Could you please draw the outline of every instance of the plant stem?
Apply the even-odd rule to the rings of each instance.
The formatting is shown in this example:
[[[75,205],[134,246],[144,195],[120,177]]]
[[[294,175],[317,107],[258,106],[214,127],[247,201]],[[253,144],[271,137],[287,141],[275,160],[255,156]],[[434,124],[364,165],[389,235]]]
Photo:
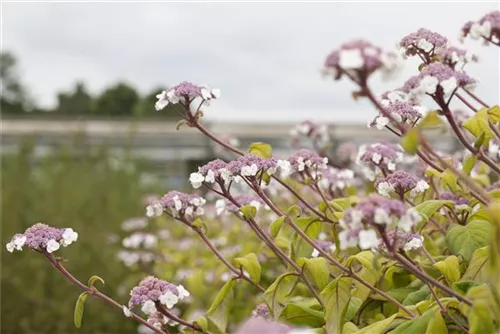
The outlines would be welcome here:
[[[202,333],[209,333],[204,330],[198,326],[187,321],[179,317],[178,317],[165,309],[159,302],[156,302],[156,307],[158,311],[170,319],[178,323],[195,331]]]

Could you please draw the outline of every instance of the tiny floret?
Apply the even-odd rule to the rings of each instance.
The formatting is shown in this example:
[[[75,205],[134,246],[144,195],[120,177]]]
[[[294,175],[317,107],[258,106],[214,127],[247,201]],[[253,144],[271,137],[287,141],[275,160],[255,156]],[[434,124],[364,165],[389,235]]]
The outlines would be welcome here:
[[[181,82],[181,83],[166,90],[156,95],[157,101],[155,105],[156,110],[161,110],[165,108],[169,104],[175,104],[179,103],[187,104],[191,103],[194,99],[200,98],[204,101],[208,101],[220,97],[220,90],[216,89],[210,90],[207,86],[196,85],[189,82]]]

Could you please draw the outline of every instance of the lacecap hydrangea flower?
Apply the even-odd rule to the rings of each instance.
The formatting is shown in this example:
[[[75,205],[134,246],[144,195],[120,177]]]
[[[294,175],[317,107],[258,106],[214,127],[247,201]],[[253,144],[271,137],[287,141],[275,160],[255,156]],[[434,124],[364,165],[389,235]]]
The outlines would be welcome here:
[[[396,229],[405,232],[411,232],[411,228],[422,219],[420,215],[414,208],[408,209],[404,203],[398,200],[389,199],[376,194],[372,194],[361,200],[355,208],[348,209],[345,213],[340,225],[343,229],[339,234],[341,248],[345,249],[358,246],[362,249],[370,249],[377,248],[380,242],[378,233],[385,233],[392,229]]]
[[[142,311],[147,315],[151,315],[157,312],[157,305],[160,305],[168,309],[172,309],[178,302],[190,296],[190,293],[181,285],[177,286],[173,284],[155,277],[149,276],[142,280],[139,285],[133,288],[130,293],[130,299],[128,304],[128,308],[131,309],[136,306],[140,306]]]
[[[440,49],[437,54],[439,55],[439,61],[447,65],[455,70],[462,70],[465,65],[472,62],[478,62],[478,57],[471,53],[466,50],[451,46]]]
[[[393,230],[385,233],[386,239],[390,245],[391,249],[399,250],[403,250],[407,251],[419,249],[423,246],[424,237],[419,234],[415,233],[409,233],[397,230]],[[384,250],[387,248],[385,243],[381,239],[378,248],[380,250]]]
[[[332,190],[333,191],[338,190],[342,190],[354,184],[354,171],[350,169],[340,169],[332,167],[329,167],[323,171],[321,178],[319,182],[319,185],[326,189]]]
[[[421,193],[428,189],[429,189],[429,184],[424,180],[420,180],[415,176],[411,174],[404,171],[399,170],[383,178],[377,180],[376,184],[377,192],[381,195],[386,197],[390,197],[394,193],[400,196],[405,196],[403,195],[410,191],[410,196],[413,197],[419,193]]]
[[[440,89],[445,96],[449,96],[459,87],[468,88],[473,88],[476,81],[463,72],[456,71],[450,67],[440,62],[435,62],[425,66],[419,74],[408,79],[403,86],[402,90],[415,96],[422,96],[426,94],[433,95],[440,91]]]
[[[403,39],[399,42],[399,46],[403,55],[408,56],[413,56],[418,54],[423,55],[429,57],[435,54],[437,50],[446,46],[447,42],[447,38],[437,33],[424,28],[422,28],[415,32],[410,34],[402,38]]]
[[[466,198],[454,193],[450,192],[444,192],[440,194],[439,199],[452,201],[455,205],[455,209],[458,210],[463,210],[468,208],[469,203],[469,199]]]
[[[370,167],[374,167],[376,168],[375,172],[378,173],[380,169],[392,172],[396,170],[396,165],[402,161],[403,157],[401,148],[397,145],[392,143],[384,142],[372,143],[374,144],[364,145],[360,146],[358,153],[357,162],[359,164]]]
[[[391,116],[392,120],[398,123],[398,124],[403,123],[409,124],[413,126],[424,114],[427,110],[426,108],[418,105],[413,104],[409,102],[403,101],[392,101],[384,105],[385,111]],[[369,128],[376,128],[379,130],[381,130],[391,123],[391,119],[383,114],[380,114],[367,124]]]
[[[258,196],[242,194],[243,195],[234,195],[233,198],[240,206],[250,205],[256,208],[257,210],[263,206],[266,206],[262,199]],[[216,208],[216,214],[219,215],[223,214],[225,212],[236,213],[240,212],[239,208],[232,202],[227,199],[218,199],[215,204]]]
[[[379,69],[385,77],[390,77],[400,68],[401,60],[395,53],[389,53],[385,52],[380,48],[364,40],[356,40],[351,42],[344,44],[338,49],[332,52],[327,58],[325,62],[325,67],[328,71],[332,71],[336,79],[340,79],[344,72],[356,80],[365,80],[374,72]]]
[[[45,251],[48,253],[52,253],[58,250],[61,246],[65,247],[78,240],[78,233],[71,228],[55,228],[42,223],[37,223],[29,228],[22,234],[16,234],[6,245],[7,250],[10,252],[17,250],[21,251],[24,246],[39,251]]]
[[[203,85],[196,85],[189,82],[182,82],[177,85],[170,88],[162,92],[156,96],[158,100],[155,105],[156,110],[161,110],[165,108],[168,104],[173,104],[182,103],[186,105],[190,103],[195,99],[200,98],[205,101],[216,99],[220,97],[220,90],[216,89],[210,89]]]
[[[306,173],[315,174],[319,171],[327,169],[328,159],[327,157],[321,157],[315,152],[311,150],[305,149],[301,149],[291,155],[288,159],[292,172],[301,173]]]
[[[205,199],[195,194],[187,194],[177,191],[171,191],[166,194],[158,201],[149,205],[146,209],[146,215],[149,217],[159,217],[166,209],[174,218],[192,218],[200,216],[204,214],[203,204],[207,203]]]
[[[489,39],[495,43],[500,43],[500,11],[494,11],[483,16],[478,22],[470,21],[465,24],[462,29],[462,38],[468,36],[476,40],[482,38]]]

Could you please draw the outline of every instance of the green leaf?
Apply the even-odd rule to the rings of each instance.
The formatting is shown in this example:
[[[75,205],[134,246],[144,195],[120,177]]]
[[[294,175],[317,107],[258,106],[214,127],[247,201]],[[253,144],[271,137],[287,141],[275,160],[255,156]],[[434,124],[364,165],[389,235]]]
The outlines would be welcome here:
[[[391,325],[392,321],[396,318],[397,314],[395,314],[390,317],[380,321],[374,323],[366,327],[365,327],[359,331],[355,332],[355,334],[381,334],[385,332],[387,328]]]
[[[410,154],[414,154],[418,151],[418,147],[420,143],[420,133],[418,129],[416,128],[412,128],[400,139],[400,144],[406,152]]]
[[[460,274],[459,261],[456,256],[448,256],[447,258],[441,261],[434,263],[433,266],[438,269],[445,278],[450,285],[460,279]]]
[[[443,122],[438,115],[438,111],[434,111],[427,113],[427,115],[418,123],[418,127],[422,128],[426,128],[435,127],[443,124]]]
[[[456,175],[449,169],[445,169],[441,174],[441,181],[443,185],[443,186],[447,186],[451,191],[455,192],[459,191],[458,182]]]
[[[430,291],[428,286],[427,285],[423,285],[420,289],[414,292],[408,294],[408,296],[404,299],[403,304],[405,306],[415,305],[420,302],[428,298],[430,294]]]
[[[415,207],[417,211],[421,214],[424,220],[425,221],[429,220],[442,206],[447,206],[451,208],[453,208],[454,204],[454,202],[447,200],[429,200],[419,204]]]
[[[334,280],[322,291],[320,295],[324,302],[325,308],[326,333],[332,334],[341,333],[345,320],[345,316],[350,298],[350,278],[340,277]]]
[[[476,249],[473,254],[469,265],[462,278],[464,280],[473,280],[484,281],[488,277],[488,273],[489,269],[487,264],[489,260],[489,246]]]
[[[448,330],[445,322],[441,314],[441,310],[437,309],[434,313],[433,317],[431,317],[425,333],[428,334],[447,334]]]
[[[469,289],[475,286],[477,286],[481,283],[477,282],[468,280],[467,281],[462,279],[461,281],[453,283],[452,288],[456,291],[463,295],[465,295],[468,293]]]
[[[478,111],[471,117],[464,122],[462,126],[466,129],[473,135],[478,139],[484,132],[484,143],[488,143],[490,139],[494,137],[493,133],[489,126],[488,119],[488,115],[487,110],[483,108]]]
[[[304,267],[305,265],[305,272],[310,273],[319,289],[323,290],[327,286],[329,282],[329,277],[330,273],[327,261],[322,257],[315,258],[300,258],[297,262],[299,266]]]
[[[462,255],[466,261],[470,261],[475,250],[487,245],[492,232],[492,227],[489,222],[482,220],[470,221],[466,226],[454,224],[450,227],[446,235],[446,242],[451,253],[457,255]]]
[[[96,275],[92,276],[91,276],[88,281],[88,285],[89,287],[93,287],[95,282],[95,281],[99,281],[104,285],[105,285],[105,281],[100,277]]]
[[[292,216],[290,217],[296,218],[302,215],[302,209],[297,205],[291,205],[287,210],[287,215]]]
[[[470,312],[468,316],[469,324],[469,334],[480,334],[493,333],[495,332],[494,327],[493,320],[490,313],[489,308],[486,302],[478,300],[474,303]]]
[[[249,153],[262,158],[266,158],[267,159],[272,157],[272,146],[266,143],[260,142],[255,142],[251,144],[248,151]]]
[[[261,278],[261,266],[256,255],[253,253],[251,253],[243,257],[239,257],[234,259],[234,261],[248,273],[253,282],[259,283]]]
[[[495,123],[500,122],[500,106],[496,105],[494,106],[493,106],[487,110],[487,113],[491,121]]]
[[[215,298],[206,314],[207,319],[210,324],[215,327],[215,330],[220,333],[225,333],[228,322],[228,316],[230,308],[234,295],[233,288],[236,281],[231,279],[225,284]]]
[[[469,155],[464,161],[462,169],[464,173],[465,173],[469,176],[476,163],[478,159],[477,156],[473,155]]]
[[[320,327],[324,325],[324,312],[320,311],[308,307],[293,303],[291,303],[286,305],[281,314],[280,317],[283,321],[297,326]]]
[[[80,328],[81,327],[82,319],[84,311],[84,306],[86,299],[88,295],[88,292],[84,292],[79,295],[79,296],[75,305],[74,312],[74,324],[76,328]]]
[[[404,322],[395,328],[390,334],[425,334],[428,326],[432,318],[433,318],[438,307],[432,307],[426,311],[420,316],[412,320]],[[438,334],[440,333],[435,333]]]
[[[362,304],[362,300],[356,297],[351,297],[349,302],[347,310],[345,316],[345,320],[348,321],[352,320],[356,315],[360,308]]]
[[[353,265],[357,262],[361,265],[361,269],[357,273],[364,281],[369,283],[369,284],[373,285],[377,282],[381,275],[381,270],[379,269],[379,265],[375,266],[376,259],[372,251],[364,251],[357,254],[353,255],[348,258],[346,262],[346,266],[353,269]],[[355,287],[351,292],[353,297],[358,297],[363,303],[371,293],[370,289],[356,280],[353,283]]]
[[[358,332],[359,330],[359,329],[354,323],[350,322],[346,322],[343,327],[343,329],[342,334],[353,334]]]
[[[290,295],[297,283],[298,279],[295,273],[285,273],[278,277],[268,288],[264,293],[264,298],[270,309],[275,319],[277,319],[280,315],[284,307],[279,303],[282,303],[286,297]]]
[[[281,216],[271,223],[270,228],[270,233],[273,238],[274,238],[277,236],[283,225],[285,220],[285,216]]]
[[[246,219],[252,219],[256,217],[257,210],[255,206],[249,204],[241,207],[240,206],[240,210],[243,214]]]

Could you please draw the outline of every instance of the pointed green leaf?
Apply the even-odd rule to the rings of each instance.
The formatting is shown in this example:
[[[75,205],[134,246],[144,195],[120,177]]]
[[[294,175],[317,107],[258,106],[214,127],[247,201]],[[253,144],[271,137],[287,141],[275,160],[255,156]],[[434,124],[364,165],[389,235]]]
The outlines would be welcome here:
[[[252,219],[256,217],[257,210],[255,206],[249,204],[241,207],[240,206],[240,210],[243,214],[246,219]]]
[[[92,276],[91,276],[88,281],[88,285],[89,287],[91,286],[93,287],[95,282],[98,281],[100,281],[104,286],[105,284],[104,280],[100,277],[96,275]]]
[[[267,159],[272,157],[272,146],[266,143],[260,142],[256,142],[251,144],[250,145],[248,152],[256,156]]]
[[[485,281],[489,275],[488,271],[489,271],[488,263],[489,259],[489,246],[476,249],[473,254],[469,265],[462,278],[464,280],[470,280]]]
[[[346,313],[350,298],[350,278],[340,277],[330,283],[321,293],[321,298],[323,299],[325,307],[325,312],[326,332],[334,334],[341,333],[345,319],[345,313]]]
[[[406,152],[410,154],[414,154],[418,151],[418,147],[420,143],[420,133],[418,129],[416,128],[411,128],[401,139],[400,144]]]
[[[466,261],[470,261],[475,250],[485,246],[488,244],[492,231],[491,225],[489,222],[481,220],[470,221],[466,226],[454,224],[449,228],[446,237],[447,244],[451,253],[457,255],[462,255]]]
[[[284,307],[279,303],[282,303],[286,297],[290,295],[297,283],[298,279],[295,273],[285,273],[277,278],[268,288],[264,293],[264,298],[272,313],[275,319],[279,317]]]
[[[211,326],[219,333],[225,333],[228,322],[228,316],[231,304],[233,300],[234,296],[233,288],[236,281],[231,279],[225,284],[215,298],[206,314],[207,319]]]
[[[448,256],[447,258],[441,261],[434,263],[433,266],[438,269],[445,278],[450,285],[460,279],[460,274],[459,261],[456,256]]]
[[[446,200],[429,200],[419,204],[415,207],[418,212],[422,215],[423,219],[423,221],[426,221],[430,219],[442,206],[449,206],[447,207],[453,208],[454,204],[454,202]]]
[[[286,305],[281,314],[280,319],[287,323],[289,323],[298,326],[305,326],[314,328],[323,326],[325,322],[324,321],[324,314],[322,311],[316,310],[310,307],[306,307],[295,303],[291,303]]]
[[[391,325],[392,321],[396,318],[397,314],[395,314],[390,317],[380,321],[374,323],[364,328],[357,332],[354,333],[356,334],[380,334],[385,333],[386,329]]]
[[[234,260],[239,267],[243,269],[248,273],[253,282],[259,283],[261,278],[261,266],[256,255],[253,253],[251,253],[243,257],[235,258]]]
[[[74,324],[76,328],[80,328],[81,327],[82,319],[84,311],[84,306],[86,299],[88,295],[88,292],[84,292],[79,295],[79,296],[75,305],[74,312]]]
[[[428,334],[447,334],[448,330],[445,322],[441,314],[441,310],[437,309],[434,314],[432,318],[431,317],[425,333]]]
[[[285,216],[281,216],[271,223],[270,228],[270,233],[273,238],[274,238],[277,236],[283,225],[285,220]]]
[[[297,262],[299,266],[304,267],[305,265],[305,272],[311,275],[319,289],[323,290],[329,282],[329,277],[330,273],[327,261],[322,257],[318,257],[316,258],[310,258],[312,259],[304,258],[300,258]]]

